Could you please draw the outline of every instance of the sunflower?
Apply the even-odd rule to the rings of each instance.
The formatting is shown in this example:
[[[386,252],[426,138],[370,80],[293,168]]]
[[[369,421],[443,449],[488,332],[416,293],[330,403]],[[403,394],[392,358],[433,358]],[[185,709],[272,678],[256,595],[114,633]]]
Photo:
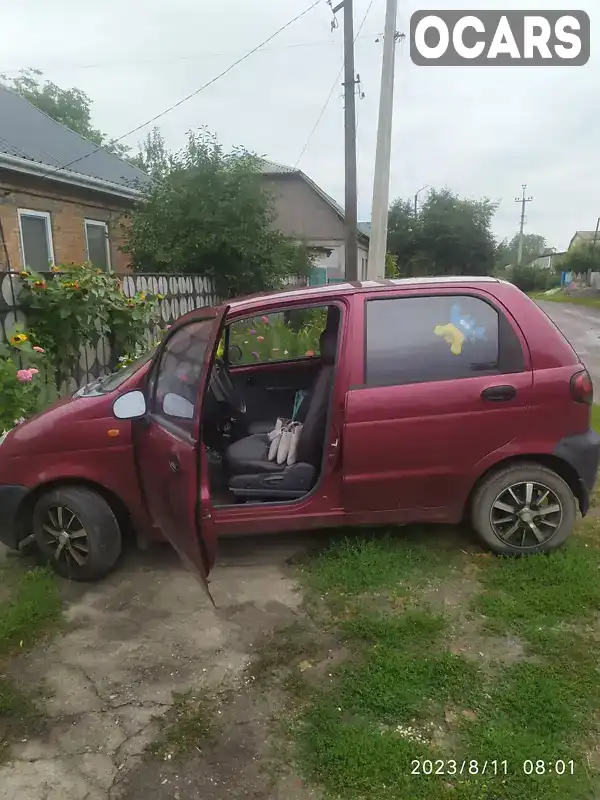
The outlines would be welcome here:
[[[12,336],[9,340],[11,345],[18,345],[23,343],[27,341],[28,337],[24,333],[20,333]]]

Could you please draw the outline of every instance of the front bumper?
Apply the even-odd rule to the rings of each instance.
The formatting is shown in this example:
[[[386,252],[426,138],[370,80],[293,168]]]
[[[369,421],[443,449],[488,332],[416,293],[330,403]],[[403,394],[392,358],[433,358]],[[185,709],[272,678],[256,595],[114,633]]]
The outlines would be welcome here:
[[[579,485],[579,503],[581,512],[584,517],[589,509],[589,499],[596,482],[600,458],[600,436],[590,429],[587,433],[563,438],[554,449],[554,455],[568,463],[577,473]]]
[[[0,485],[0,542],[9,548],[14,550],[18,549],[19,539],[19,533],[17,525],[17,516],[20,505],[30,490],[26,487],[18,485]]]

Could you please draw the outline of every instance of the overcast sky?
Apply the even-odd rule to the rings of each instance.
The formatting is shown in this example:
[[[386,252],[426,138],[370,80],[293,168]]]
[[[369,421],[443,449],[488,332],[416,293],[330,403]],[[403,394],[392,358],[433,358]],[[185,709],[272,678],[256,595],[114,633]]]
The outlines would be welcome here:
[[[497,237],[511,237],[518,228],[520,208],[514,201],[525,182],[534,201],[527,206],[527,231],[544,235],[552,247],[564,249],[576,229],[593,229],[600,212],[600,132],[598,42],[591,0],[547,0],[425,1],[399,0],[398,31],[408,33],[411,12],[421,9],[520,9],[583,9],[592,16],[592,57],[585,67],[465,67],[461,68],[417,67],[410,62],[408,41],[398,48],[391,196],[411,197],[421,186],[447,187],[467,198],[489,197],[501,203],[493,225]],[[189,94],[310,4],[310,0],[111,0],[93,4],[72,0],[22,0],[3,4],[0,31],[0,70],[10,74],[23,67],[37,67],[61,87],[78,86],[93,99],[93,123],[114,138]],[[339,28],[331,33],[331,10],[324,2],[216,84],[163,118],[159,124],[171,148],[182,146],[186,130],[206,125],[227,145],[240,144],[275,161],[294,166],[315,123],[342,63],[343,13],[339,15]],[[385,0],[374,0],[356,47],[356,65],[366,97],[358,103],[359,218],[370,218],[382,44],[375,41],[384,28]],[[342,204],[344,195],[342,85],[338,87],[299,166]],[[355,0],[356,30],[360,25],[371,0]],[[134,147],[141,138],[141,132],[124,141]]]

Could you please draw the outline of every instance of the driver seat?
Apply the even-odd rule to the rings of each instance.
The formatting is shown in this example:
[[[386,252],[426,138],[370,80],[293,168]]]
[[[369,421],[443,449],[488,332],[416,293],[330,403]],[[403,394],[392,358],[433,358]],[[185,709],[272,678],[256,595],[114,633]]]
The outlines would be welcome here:
[[[268,459],[270,441],[266,433],[250,435],[231,444],[225,452],[225,462],[230,476],[229,488],[235,497],[250,499],[295,499],[302,496],[311,489],[316,480],[322,458],[330,396],[333,384],[337,346],[337,329],[325,329],[320,338],[321,367],[312,390],[306,402],[305,418],[297,449],[297,461],[293,466],[281,465]]]

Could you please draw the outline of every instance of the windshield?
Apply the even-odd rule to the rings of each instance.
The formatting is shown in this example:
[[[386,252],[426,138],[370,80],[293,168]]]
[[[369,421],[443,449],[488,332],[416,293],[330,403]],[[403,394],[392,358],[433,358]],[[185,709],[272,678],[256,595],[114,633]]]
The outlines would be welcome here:
[[[158,347],[154,347],[142,356],[127,366],[119,369],[115,372],[104,376],[79,389],[74,396],[76,397],[110,393],[117,389],[141,368],[145,364],[152,359]]]

